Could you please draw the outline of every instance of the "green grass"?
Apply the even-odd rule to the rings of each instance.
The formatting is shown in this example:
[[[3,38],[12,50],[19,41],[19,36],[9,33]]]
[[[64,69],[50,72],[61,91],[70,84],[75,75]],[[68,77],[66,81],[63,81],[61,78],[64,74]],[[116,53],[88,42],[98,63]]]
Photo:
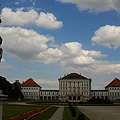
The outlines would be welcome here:
[[[59,107],[52,107],[42,113],[29,119],[30,120],[48,120],[54,113],[58,108]]]
[[[64,110],[63,115],[63,119],[61,120],[78,120],[78,117],[81,112],[77,109],[79,108],[75,108],[76,110],[76,117],[72,117],[71,111],[70,111],[69,107],[65,107]],[[85,115],[85,120],[90,120],[86,117]]]
[[[53,104],[57,103],[55,104],[62,103],[58,100],[25,100],[24,102],[28,103],[29,104],[45,104],[49,103]]]
[[[14,117],[27,112],[38,108],[39,107],[33,106],[24,106],[10,105],[4,104],[3,107],[3,120],[5,120],[9,118]]]

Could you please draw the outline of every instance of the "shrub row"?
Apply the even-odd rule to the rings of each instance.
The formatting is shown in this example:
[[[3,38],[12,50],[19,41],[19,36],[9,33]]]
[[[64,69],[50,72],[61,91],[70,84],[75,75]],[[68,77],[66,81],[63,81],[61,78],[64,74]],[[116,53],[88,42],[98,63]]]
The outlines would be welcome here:
[[[32,117],[45,111],[52,106],[48,105],[46,106],[44,106],[32,111],[30,111],[21,115],[19,115],[15,117],[10,118],[9,120],[27,120]]]
[[[69,104],[69,108],[71,112],[72,116],[72,117],[76,117],[76,113],[75,106],[74,108],[70,102]]]
[[[75,105],[73,108],[73,106],[70,102],[69,104],[69,108],[71,112],[72,116],[72,117],[76,117],[76,112]],[[78,117],[78,120],[85,120],[84,114],[80,113]]]

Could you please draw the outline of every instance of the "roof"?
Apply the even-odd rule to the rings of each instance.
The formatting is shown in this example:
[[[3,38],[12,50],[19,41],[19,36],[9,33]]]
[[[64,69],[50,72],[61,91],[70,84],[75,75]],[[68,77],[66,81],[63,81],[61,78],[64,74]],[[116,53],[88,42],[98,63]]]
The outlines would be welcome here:
[[[69,74],[68,74],[63,77],[57,80],[64,79],[89,79],[85,77],[80,74],[75,73],[71,73]]]
[[[110,87],[120,87],[120,80],[117,78],[116,77],[113,81],[108,84],[105,88]]]
[[[31,78],[29,78],[29,79],[22,83],[21,86],[22,87],[41,87]]]

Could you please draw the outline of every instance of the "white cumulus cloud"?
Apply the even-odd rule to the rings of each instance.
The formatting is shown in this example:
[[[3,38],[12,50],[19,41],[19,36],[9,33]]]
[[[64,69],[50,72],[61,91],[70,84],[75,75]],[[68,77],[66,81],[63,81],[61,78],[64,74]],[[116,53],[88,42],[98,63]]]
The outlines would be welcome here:
[[[13,10],[10,8],[3,8],[1,14],[3,20],[3,24],[5,25],[9,25],[13,26],[11,25],[20,26],[29,25],[31,24],[41,27],[48,29],[57,29],[62,27],[63,25],[62,21],[58,21],[56,17],[51,13],[44,13],[42,12],[38,13],[34,10],[32,9],[26,12],[23,11],[23,8],[20,8],[15,11],[11,11]]]
[[[102,45],[109,48],[116,48],[120,47],[120,26],[115,26],[107,25],[102,27],[101,27],[97,30],[95,32],[93,37],[92,38],[92,43],[93,45],[98,44]]]
[[[13,58],[20,58],[18,59],[27,62],[41,62],[45,64],[58,63],[60,67],[69,72],[73,71],[74,70],[77,72],[88,73],[101,74],[99,73],[108,74],[114,73],[118,74],[120,70],[120,64],[115,64],[109,62],[109,61],[102,59],[108,57],[107,56],[107,55],[100,52],[101,51],[89,50],[85,50],[82,48],[82,44],[78,42],[69,42],[58,46],[54,45],[55,47],[49,46],[48,43],[50,41],[54,44],[54,37],[40,34],[33,30],[29,30],[24,28],[18,27],[1,27],[0,29],[0,33],[3,39],[3,42],[2,47],[4,51],[5,54],[7,54]]]
[[[79,10],[87,10],[91,12],[102,12],[112,10],[116,10],[118,13],[120,10],[120,6],[119,8],[120,2],[120,0],[55,0],[58,1],[65,3],[69,3],[74,4],[78,7]]]
[[[4,51],[17,57],[23,60],[36,61],[42,61],[44,60],[43,56],[40,55],[44,53],[47,54],[49,50],[47,43],[49,41],[54,41],[54,38],[52,36],[48,36],[42,35],[33,30],[28,30],[24,28],[18,27],[10,27],[12,28],[6,27],[1,27],[0,30],[1,35],[3,39],[3,43],[2,46],[4,50]],[[49,60],[47,59],[46,59],[47,61]],[[52,50],[51,53],[52,55]],[[44,55],[46,56],[48,55]],[[56,55],[55,56],[56,58]]]

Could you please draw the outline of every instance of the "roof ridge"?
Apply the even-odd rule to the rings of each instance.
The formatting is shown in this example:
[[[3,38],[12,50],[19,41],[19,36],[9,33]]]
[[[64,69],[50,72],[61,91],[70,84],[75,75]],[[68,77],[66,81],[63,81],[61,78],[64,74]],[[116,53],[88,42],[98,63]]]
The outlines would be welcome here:
[[[105,88],[110,87],[120,87],[120,80],[117,78],[116,78],[110,82]]]
[[[71,74],[63,75],[65,76],[59,79],[89,79],[81,75],[81,72],[80,74],[76,73],[69,73]]]
[[[41,87],[31,78],[28,79],[24,82],[20,85],[22,86],[26,86],[33,87]]]

